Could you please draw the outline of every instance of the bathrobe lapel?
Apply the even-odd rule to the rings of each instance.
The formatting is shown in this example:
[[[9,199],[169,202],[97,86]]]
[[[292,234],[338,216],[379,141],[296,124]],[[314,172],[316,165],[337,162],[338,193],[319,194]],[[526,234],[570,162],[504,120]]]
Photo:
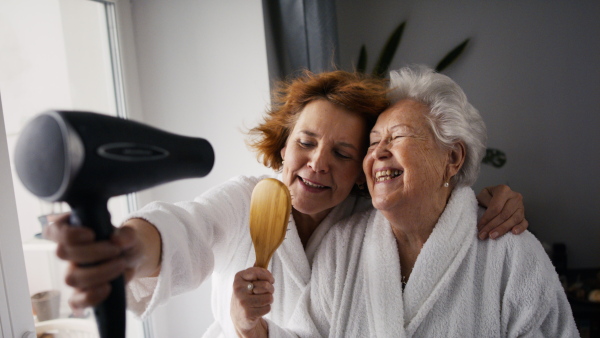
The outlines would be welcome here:
[[[287,233],[283,243],[286,244],[279,247],[276,252],[273,264],[278,264],[283,269],[283,273],[293,278],[295,283],[300,289],[304,289],[310,280],[311,268],[307,256],[303,254],[304,250],[293,217],[290,217]]]
[[[370,225],[365,236],[365,247],[363,263],[366,272],[364,276],[367,289],[365,290],[368,321],[372,329],[371,336],[382,337],[406,337],[403,323],[404,311],[403,306],[400,267],[396,241],[389,223],[381,213],[375,212],[369,221]]]
[[[454,190],[446,207],[428,240],[423,246],[404,291],[404,321],[408,337],[414,334],[436,302],[447,290],[453,278],[466,255],[472,242],[476,240],[477,205],[472,188],[462,187]],[[468,226],[459,226],[467,221]]]
[[[286,237],[284,241],[287,245],[280,247],[276,253],[286,271],[290,276],[294,276],[297,285],[302,289],[306,287],[310,280],[312,263],[315,254],[323,238],[332,226],[344,218],[352,214],[355,209],[359,210],[365,208],[364,202],[359,200],[356,196],[351,195],[343,202],[332,210],[321,223],[312,235],[307,244],[306,249],[301,244],[295,221],[291,216]],[[305,254],[300,253],[305,252]]]

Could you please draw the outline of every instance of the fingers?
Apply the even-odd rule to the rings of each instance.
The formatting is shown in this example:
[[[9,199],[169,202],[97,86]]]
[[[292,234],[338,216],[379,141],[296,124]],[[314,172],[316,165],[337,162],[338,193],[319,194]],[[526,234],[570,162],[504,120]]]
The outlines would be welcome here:
[[[249,281],[262,280],[270,282],[273,285],[275,281],[273,275],[266,269],[257,267],[253,267],[239,272],[238,275],[244,280]]]
[[[45,233],[46,238],[50,239],[58,244],[56,253],[59,258],[78,264],[84,265],[114,259],[133,247],[135,240],[131,229],[124,230],[116,229],[112,236],[110,241],[102,241],[96,242],[94,233],[91,229],[84,227],[73,227],[68,224],[69,214],[57,216],[50,222]]]
[[[119,257],[122,251],[120,248],[108,242],[92,242],[88,244],[72,246],[64,245],[58,245],[56,253],[59,258],[70,261],[70,262],[82,265],[87,265],[112,259]]]
[[[505,219],[503,215],[499,215],[491,220],[489,223],[482,227],[479,233],[479,238],[482,239],[490,238],[492,239],[496,239],[502,236],[508,232],[514,229],[513,233],[518,234],[522,233],[526,227],[526,225],[524,229],[522,224],[527,222],[521,217],[516,216],[516,213]]]
[[[479,204],[487,209],[489,209],[490,202],[492,198],[492,195],[489,189],[491,188],[487,187],[486,186],[476,197]],[[485,214],[484,214],[482,218],[480,220],[478,224],[487,224],[491,219],[489,215]]]
[[[74,289],[73,295],[69,298],[69,304],[75,313],[81,312],[84,308],[95,306],[99,304],[108,297],[111,291],[111,285],[107,283],[94,288],[84,289],[86,290],[78,289]]]
[[[274,284],[274,279],[272,275],[268,270],[261,268],[253,267],[235,274],[233,287],[234,291],[232,301],[237,314],[238,322],[237,326],[248,328],[256,324],[257,319],[269,313],[271,309],[271,305],[273,302]]]
[[[72,287],[83,289],[92,287],[112,281],[120,275],[124,274],[128,282],[134,275],[135,268],[141,256],[139,246],[135,245],[136,241],[131,229],[123,230],[117,228],[110,241],[92,242],[86,242],[80,245],[59,245],[57,248],[57,255],[61,258],[67,260],[71,263],[66,275],[65,282]]]
[[[477,196],[479,204],[486,208],[486,211],[479,223],[481,227],[489,222],[502,212],[506,220],[514,211],[514,209],[506,208],[506,206],[509,201],[516,202],[522,206],[522,196],[518,193],[513,191],[506,185],[499,185],[497,186],[484,188]]]
[[[62,214],[50,214],[45,216],[45,220],[39,220],[46,226],[43,226],[42,233],[43,238],[51,240],[57,242],[56,231],[58,228],[56,224],[59,223],[61,224],[68,223],[70,213],[64,213]]]
[[[269,304],[272,302],[272,295],[274,292],[274,279],[271,273],[267,269],[253,267],[237,273],[234,279],[234,294],[238,296],[250,305],[255,306],[262,306],[266,300]],[[269,297],[258,297],[266,295]]]
[[[501,237],[509,231],[511,231],[515,234],[520,234],[528,227],[528,223],[524,217],[524,213],[522,208],[518,209],[511,215],[507,216],[506,210],[513,210],[509,207],[507,207],[480,228],[479,234],[479,238],[482,239],[490,238],[495,239]],[[494,212],[489,209],[485,212]]]
[[[499,186],[485,188],[477,197],[481,204],[488,203],[488,207],[478,223],[479,235],[480,239],[492,238],[493,239],[500,237],[510,231],[516,234],[520,234],[528,228],[528,223],[525,219],[524,214],[524,207],[522,195],[511,190],[508,186],[501,185]]]
[[[69,264],[65,279],[66,284],[74,288],[83,289],[95,287],[108,283],[124,273],[126,266],[124,259],[115,259],[99,264],[87,267],[83,267],[75,264]]]
[[[69,214],[65,214],[61,215],[51,215],[47,216],[49,222],[44,231],[44,237],[57,243],[62,244],[74,244],[94,241],[95,235],[91,229],[84,227],[73,227],[69,225]]]
[[[497,206],[491,207],[486,210],[478,225],[480,231],[480,235],[484,233],[488,233],[492,239],[504,234],[515,226],[520,224],[524,219],[524,211],[522,207],[522,202],[512,199],[507,201],[501,209]],[[483,218],[487,215],[488,222],[484,222]]]
[[[525,219],[523,219],[523,221],[512,228],[511,232],[516,235],[523,233],[528,227],[529,225],[528,221]]]
[[[124,259],[116,259],[100,264],[88,267],[82,267],[71,263],[68,268],[65,279],[66,284],[74,288],[74,293],[69,300],[69,304],[74,311],[81,310],[87,307],[98,305],[107,298],[111,291],[110,283],[120,275],[124,273],[126,265]]]
[[[261,295],[253,295],[248,297],[240,298],[239,303],[244,317],[251,321],[255,320],[267,314],[271,311],[271,305],[273,302],[273,298],[272,294],[265,294]]]
[[[116,229],[109,240],[96,242],[94,233],[91,229],[84,227],[74,227],[69,224],[69,214],[48,216],[48,224],[44,232],[44,237],[57,243],[56,253],[58,257],[70,263],[65,276],[65,283],[74,288],[74,293],[69,302],[74,311],[99,304],[110,294],[110,282],[122,275],[126,275],[126,281],[130,280],[134,273],[132,268],[139,256],[139,249],[136,245],[136,238],[132,229]]]
[[[274,288],[273,284],[267,281],[248,281],[246,288],[248,289],[248,293],[251,294],[257,295],[266,294],[273,294],[274,292]],[[253,285],[250,288],[249,285]]]

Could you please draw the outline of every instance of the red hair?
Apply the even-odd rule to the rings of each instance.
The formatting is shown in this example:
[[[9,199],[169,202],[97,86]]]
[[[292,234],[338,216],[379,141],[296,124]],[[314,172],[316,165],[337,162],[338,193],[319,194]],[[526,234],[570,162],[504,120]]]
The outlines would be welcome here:
[[[279,83],[272,94],[272,103],[263,122],[247,133],[253,138],[247,142],[251,148],[257,152],[258,159],[266,166],[279,171],[282,165],[281,150],[285,146],[287,139],[297,120],[300,113],[308,103],[318,99],[324,99],[362,117],[365,122],[365,127],[369,132],[380,113],[389,105],[387,97],[387,81],[382,79],[359,73],[351,73],[343,71],[337,71],[315,74],[309,71],[305,71],[297,78]]]

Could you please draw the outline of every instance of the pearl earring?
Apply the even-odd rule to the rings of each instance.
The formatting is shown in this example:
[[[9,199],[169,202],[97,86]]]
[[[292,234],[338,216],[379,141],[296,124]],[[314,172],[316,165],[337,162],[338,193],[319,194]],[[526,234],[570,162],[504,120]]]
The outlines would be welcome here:
[[[449,182],[445,182],[444,185],[444,187],[447,187],[445,188],[449,187]]]

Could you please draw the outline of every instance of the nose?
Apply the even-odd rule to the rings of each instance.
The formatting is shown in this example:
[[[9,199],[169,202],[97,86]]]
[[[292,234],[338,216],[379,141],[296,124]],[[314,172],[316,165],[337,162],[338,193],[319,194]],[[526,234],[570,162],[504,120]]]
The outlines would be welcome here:
[[[372,149],[371,156],[375,159],[384,159],[388,158],[391,154],[389,151],[389,146],[390,140],[386,138],[387,139],[382,139],[373,150]]]
[[[316,148],[311,154],[309,160],[307,164],[309,168],[316,172],[321,173],[326,173],[329,171],[330,163],[330,157],[327,151],[320,148]]]

